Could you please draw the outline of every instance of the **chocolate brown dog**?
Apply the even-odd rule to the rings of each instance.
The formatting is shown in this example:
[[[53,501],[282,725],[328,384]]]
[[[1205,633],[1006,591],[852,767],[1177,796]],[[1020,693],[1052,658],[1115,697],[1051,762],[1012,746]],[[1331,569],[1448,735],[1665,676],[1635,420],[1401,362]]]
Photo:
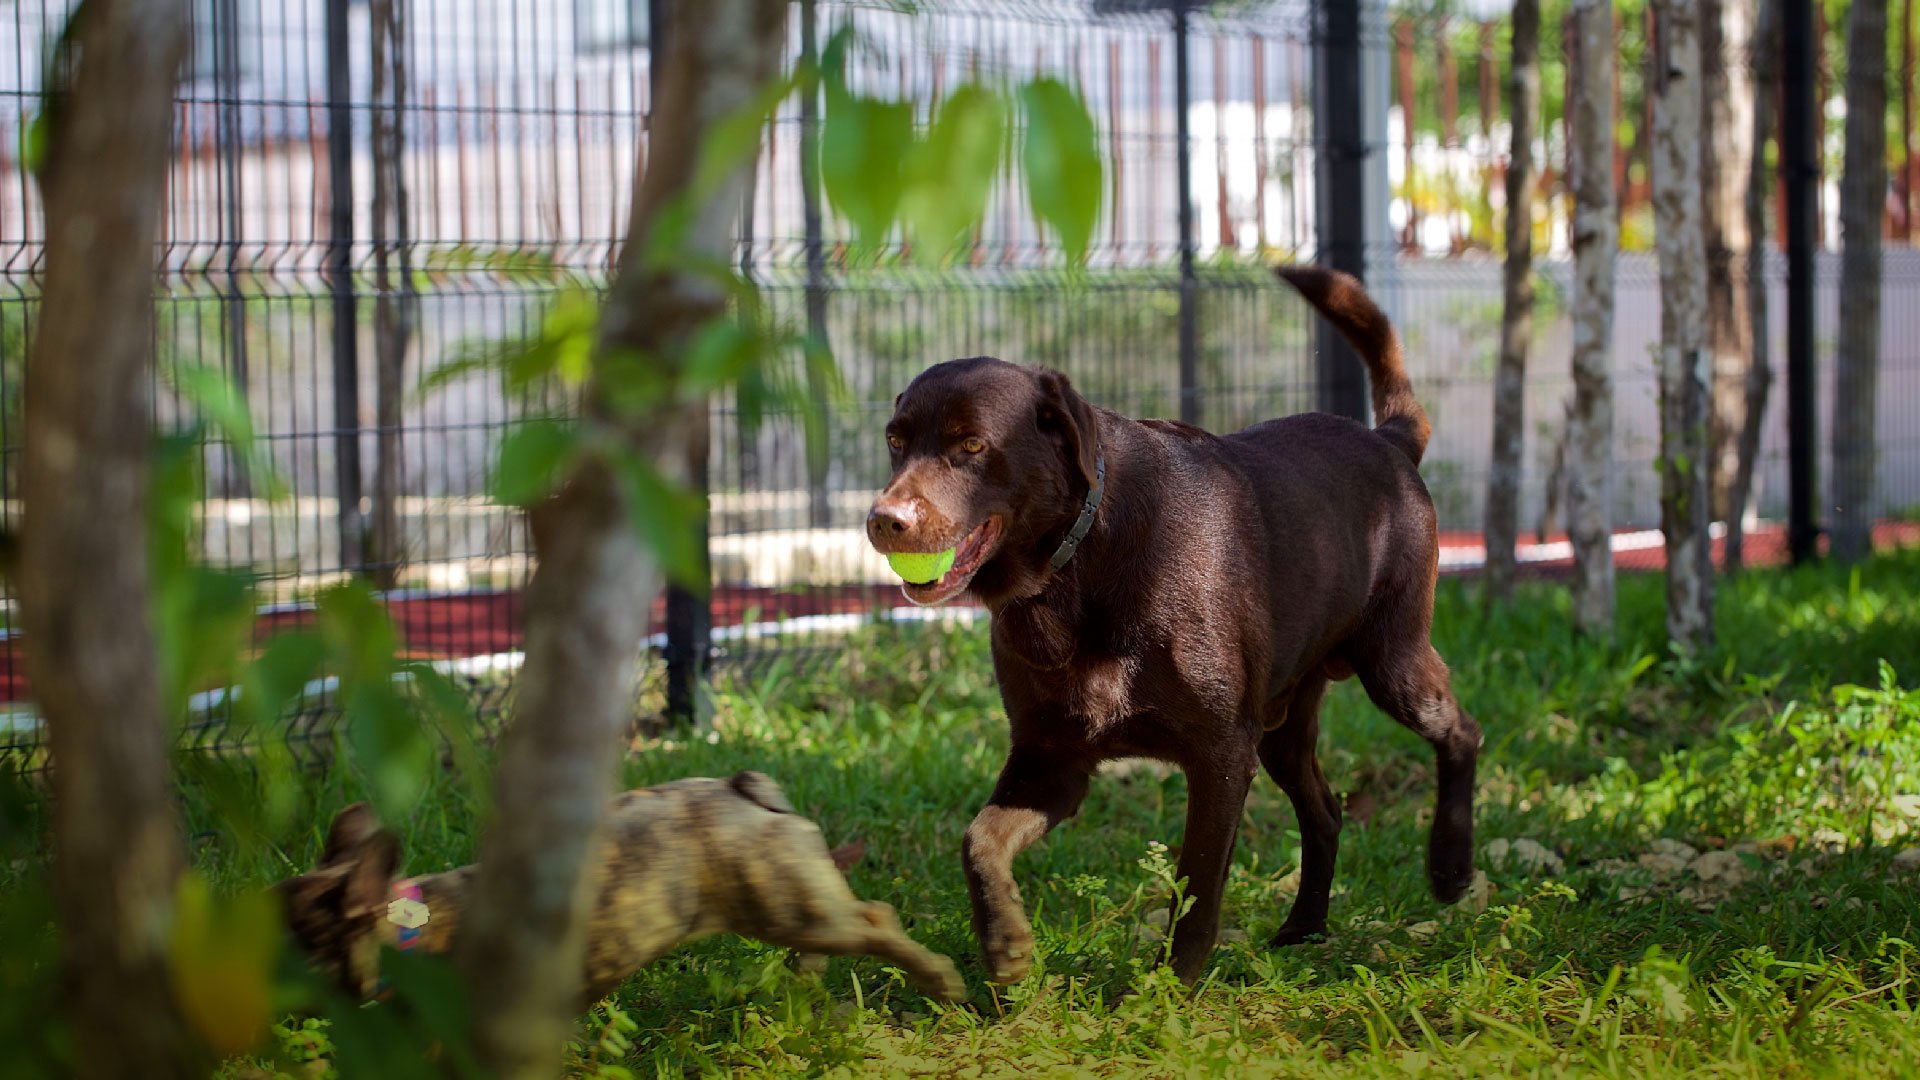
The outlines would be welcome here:
[[[924,949],[904,933],[891,906],[854,897],[814,823],[797,815],[771,778],[745,771],[729,779],[694,778],[624,793],[610,807],[597,873],[597,901],[588,927],[582,1008],[608,993],[638,969],[685,941],[721,932],[740,933],[816,955],[872,954],[902,968],[929,996],[958,1001],[965,987],[950,959]],[[319,868],[277,884],[293,937],[318,968],[337,979],[348,992],[364,998],[376,991],[380,945],[445,952],[453,947],[476,867],[395,880],[401,855],[396,835],[380,827],[364,803],[341,810],[330,827]]]
[[[986,968],[996,981],[1016,981],[1028,971],[1034,942],[1010,868],[1016,855],[1078,809],[1099,762],[1130,755],[1163,759],[1184,769],[1191,793],[1178,870],[1194,903],[1173,932],[1171,966],[1185,981],[1197,978],[1216,940],[1222,888],[1255,767],[1262,764],[1293,802],[1303,840],[1300,893],[1273,943],[1290,944],[1324,931],[1342,812],[1317,763],[1318,709],[1328,682],[1357,674],[1376,706],[1429,741],[1438,759],[1438,805],[1426,860],[1432,892],[1442,901],[1456,900],[1471,880],[1473,779],[1482,735],[1451,694],[1448,669],[1429,641],[1437,563],[1436,511],[1417,469],[1430,426],[1412,393],[1393,328],[1354,278],[1304,266],[1278,270],[1354,345],[1369,367],[1377,427],[1318,413],[1268,421],[1222,438],[1171,420],[1135,421],[1088,404],[1059,373],[983,357],[936,364],[911,382],[886,428],[893,474],[866,521],[869,540],[881,553],[956,550],[953,566],[934,582],[904,587],[913,601],[933,605],[968,592],[991,610],[994,667],[1011,724],[1011,752],[989,801],[965,833],[962,856]]]

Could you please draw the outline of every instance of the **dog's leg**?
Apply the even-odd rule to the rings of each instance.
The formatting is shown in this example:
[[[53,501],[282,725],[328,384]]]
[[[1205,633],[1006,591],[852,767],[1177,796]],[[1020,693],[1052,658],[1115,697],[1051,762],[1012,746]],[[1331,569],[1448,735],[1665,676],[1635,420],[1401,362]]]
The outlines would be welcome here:
[[[990,799],[966,831],[963,841],[963,862],[969,890],[975,929],[990,980],[1001,983],[1015,983],[1029,972],[1035,943],[1011,869],[1015,857],[1077,811],[1089,787],[1089,774],[1078,762],[1063,761],[1033,748],[1014,747]]]
[[[1222,895],[1243,808],[1255,769],[1253,748],[1220,747],[1215,760],[1187,768],[1189,799],[1187,823],[1176,873],[1186,881],[1185,894],[1192,904],[1173,930],[1170,963],[1176,975],[1188,984],[1196,980],[1211,954],[1217,938]]]
[[[818,916],[804,923],[770,929],[762,936],[770,943],[799,950],[807,957],[870,955],[901,968],[918,988],[931,997],[955,1002],[965,997],[965,985],[952,961],[925,948],[907,936],[891,906],[880,901],[859,902],[850,893],[843,899],[835,897],[822,904],[818,898],[806,905]]]
[[[1428,870],[1432,892],[1442,903],[1454,903],[1465,891],[1472,880],[1474,783],[1478,752],[1484,738],[1478,725],[1459,705],[1451,690],[1448,668],[1425,636],[1425,627],[1421,625],[1419,638],[1409,642],[1403,635],[1396,646],[1360,650],[1354,665],[1373,702],[1384,712],[1425,739],[1435,749],[1438,777],[1436,812],[1429,838]]]
[[[727,929],[801,952],[800,969],[818,971],[827,955],[871,955],[898,966],[929,996],[958,1001],[966,991],[952,961],[919,945],[906,935],[889,904],[860,901],[843,877],[835,854],[828,851],[816,825],[798,816],[782,816],[765,833],[766,851],[757,857],[742,860],[725,893],[709,901],[723,912]]]
[[[1301,682],[1287,706],[1282,724],[1264,735],[1259,750],[1264,767],[1292,802],[1302,840],[1302,855],[1299,886],[1293,906],[1271,945],[1292,945],[1326,932],[1330,893],[1342,823],[1342,807],[1324,777],[1317,759],[1319,709],[1328,683],[1324,677],[1314,673]]]

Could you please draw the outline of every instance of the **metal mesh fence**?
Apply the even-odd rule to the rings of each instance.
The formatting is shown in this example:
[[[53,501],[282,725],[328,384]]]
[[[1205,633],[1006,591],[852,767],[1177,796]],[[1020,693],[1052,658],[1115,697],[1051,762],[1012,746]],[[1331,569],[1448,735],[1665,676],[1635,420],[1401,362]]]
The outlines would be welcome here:
[[[827,338],[854,402],[828,412],[829,465],[810,470],[797,416],[776,414],[749,435],[731,401],[714,402],[710,462],[713,652],[723,669],[801,655],[873,616],[912,617],[859,526],[886,469],[880,431],[894,394],[929,362],[982,353],[1062,368],[1093,401],[1134,416],[1192,414],[1213,431],[1313,408],[1324,400],[1308,312],[1261,269],[1263,261],[1312,258],[1327,198],[1364,204],[1369,283],[1396,319],[1436,435],[1424,469],[1442,516],[1444,568],[1477,567],[1500,307],[1497,208],[1504,157],[1504,30],[1361,12],[1364,184],[1354,192],[1315,191],[1326,138],[1315,126],[1314,51],[1325,33],[1304,0],[1233,4],[1195,11],[1180,31],[1167,11],[1123,0],[945,0],[910,13],[879,2],[824,0],[792,5],[789,49],[851,23],[871,42],[850,61],[853,85],[917,101],[921,123],[942,95],[966,80],[1056,75],[1079,88],[1095,115],[1107,164],[1102,213],[1085,273],[1066,276],[1008,164],[970,251],[949,270],[914,270],[897,249],[866,263],[848,257],[848,231],[827,212],[811,235],[799,161],[807,133],[800,103],[788,101],[769,122],[741,222],[738,264],[765,291],[770,312]],[[373,575],[409,649],[466,677],[485,716],[498,715],[516,667],[530,546],[521,521],[485,496],[488,467],[508,424],[547,407],[478,374],[427,392],[425,378],[471,343],[524,338],[563,291],[605,283],[645,155],[650,31],[645,0],[194,0],[195,44],[179,94],[155,348],[159,365],[218,364],[242,386],[291,498],[264,500],[219,443],[208,443],[200,542],[209,561],[256,570],[268,598],[261,633],[309,618],[315,591],[354,572]],[[1551,514],[1555,449],[1569,392],[1565,202],[1557,186],[1567,138],[1551,93],[1542,136],[1541,307],[1528,379],[1522,514],[1525,562],[1547,568],[1564,555]],[[1657,268],[1649,252],[1622,254],[1615,330],[1617,517],[1624,565],[1657,566],[1657,414],[1651,352],[1658,334]],[[0,501],[17,516],[18,420],[41,254],[40,192],[17,154],[0,149]],[[1920,253],[1896,246],[1886,257],[1880,432],[1881,509],[1891,519],[1920,506],[1920,429],[1902,405],[1920,388]],[[25,146],[49,49],[68,13],[66,0],[20,0],[0,32],[0,148]],[[0,657],[0,748],[38,762],[40,736],[10,619]],[[1785,499],[1784,423],[1769,414],[1758,485],[1760,518],[1779,518]],[[224,746],[220,695],[210,693],[190,740]],[[1639,107],[1633,25],[1622,23],[1624,110]],[[316,684],[300,732],[324,744],[329,684]],[[1834,326],[1838,259],[1822,258],[1820,325]],[[1180,271],[1183,156],[1194,270]],[[167,427],[185,411],[156,377],[155,417]],[[1636,147],[1621,145],[1622,191],[1641,181]],[[1560,41],[1543,33],[1544,80],[1560,78]],[[1189,289],[1194,348],[1181,356],[1182,288]],[[1822,332],[1822,374],[1831,387],[1831,333]],[[649,649],[668,643],[663,600]],[[658,708],[657,667],[641,700]]]

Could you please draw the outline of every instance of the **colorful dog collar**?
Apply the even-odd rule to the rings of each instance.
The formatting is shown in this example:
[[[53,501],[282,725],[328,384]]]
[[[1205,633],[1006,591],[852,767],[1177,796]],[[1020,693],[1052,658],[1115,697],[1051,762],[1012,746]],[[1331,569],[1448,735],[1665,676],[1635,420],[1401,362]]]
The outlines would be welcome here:
[[[392,887],[392,896],[387,909],[387,921],[395,927],[394,947],[399,951],[409,951],[417,945],[421,935],[421,929],[429,920],[429,912],[420,887],[415,879],[408,878],[395,882]]]

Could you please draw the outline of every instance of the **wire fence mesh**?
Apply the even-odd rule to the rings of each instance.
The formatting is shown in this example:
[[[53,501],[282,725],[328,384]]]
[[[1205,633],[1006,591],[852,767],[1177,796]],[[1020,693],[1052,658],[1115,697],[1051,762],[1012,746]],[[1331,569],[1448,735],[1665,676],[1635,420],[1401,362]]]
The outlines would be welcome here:
[[[650,25],[644,0],[194,0],[194,47],[178,94],[155,342],[157,365],[217,364],[242,387],[290,498],[263,499],[221,443],[208,442],[199,540],[208,561],[255,570],[267,597],[260,634],[309,618],[316,591],[353,573],[380,584],[407,649],[464,677],[491,723],[510,697],[531,548],[522,522],[485,495],[491,459],[509,425],[552,406],[479,374],[427,389],[427,377],[470,345],[528,337],[559,296],[603,285],[614,263],[647,138]],[[771,316],[810,328],[830,342],[853,402],[827,410],[828,464],[810,469],[798,415],[774,415],[749,434],[733,401],[713,402],[709,472],[713,653],[724,672],[806,655],[867,618],[913,618],[859,527],[887,466],[880,430],[895,393],[930,362],[980,353],[1061,368],[1095,402],[1134,416],[1178,414],[1184,397],[1213,431],[1313,408],[1323,399],[1309,314],[1261,265],[1315,257],[1325,133],[1315,126],[1314,51],[1325,38],[1305,0],[1197,7],[1180,31],[1165,6],[1117,0],[948,0],[909,12],[881,2],[813,0],[791,5],[790,52],[849,24],[868,42],[849,60],[852,85],[914,101],[922,124],[941,97],[965,81],[1055,75],[1081,90],[1095,117],[1106,163],[1101,219],[1084,273],[1065,275],[1009,163],[969,251],[947,270],[914,269],[897,247],[862,262],[832,213],[810,212],[800,164],[809,120],[791,99],[769,120],[741,220],[738,265],[764,291]],[[1361,22],[1366,183],[1337,197],[1366,207],[1368,282],[1397,321],[1435,436],[1424,470],[1440,512],[1445,570],[1478,567],[1500,307],[1498,226],[1504,164],[1505,28],[1364,8]],[[1528,377],[1522,561],[1546,569],[1566,556],[1554,520],[1555,451],[1570,390],[1564,129],[1551,93],[1541,141],[1540,314]],[[1615,327],[1617,519],[1623,565],[1657,567],[1657,267],[1650,252],[1621,255]],[[0,150],[0,501],[16,522],[23,362],[33,326],[43,235],[40,193],[20,154]],[[1879,417],[1880,511],[1891,523],[1920,507],[1920,428],[1905,404],[1920,390],[1920,252],[1895,246],[1886,254]],[[46,65],[69,9],[66,0],[20,0],[0,60],[0,148],[28,148]],[[45,759],[11,617],[0,645],[0,754],[35,767]],[[1778,393],[1764,434],[1752,555],[1765,558],[1787,495]],[[185,738],[198,747],[229,745],[222,694],[206,694]],[[330,684],[315,684],[294,733],[317,746],[329,741]],[[1622,21],[1624,108],[1638,108],[1635,25]],[[1838,258],[1820,260],[1820,325],[1834,326]],[[188,412],[156,376],[155,420],[173,426]],[[1623,138],[1617,171],[1624,192],[1640,181],[1638,147]],[[1195,270],[1182,281],[1182,156]],[[1182,286],[1190,287],[1195,346],[1181,363]],[[1544,33],[1545,80],[1564,67],[1558,34]],[[1822,401],[1831,402],[1832,334],[1822,332]],[[657,666],[642,691],[642,711],[660,707]],[[667,647],[664,598],[648,649]],[[1776,358],[1785,303],[1775,295]]]

